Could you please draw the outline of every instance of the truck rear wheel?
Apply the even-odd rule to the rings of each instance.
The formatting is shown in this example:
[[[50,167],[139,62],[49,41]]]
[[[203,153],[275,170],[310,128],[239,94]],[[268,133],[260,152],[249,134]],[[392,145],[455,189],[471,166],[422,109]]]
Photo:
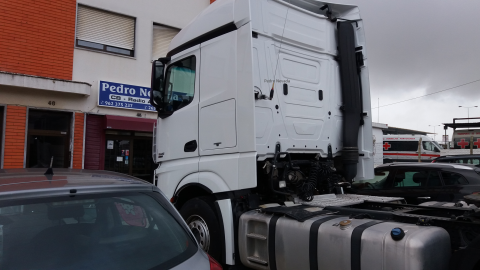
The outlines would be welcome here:
[[[205,196],[188,200],[180,209],[180,213],[194,235],[201,248],[216,260],[220,262],[222,243],[222,231],[219,229],[221,224],[218,219],[214,209],[214,200],[209,197]]]

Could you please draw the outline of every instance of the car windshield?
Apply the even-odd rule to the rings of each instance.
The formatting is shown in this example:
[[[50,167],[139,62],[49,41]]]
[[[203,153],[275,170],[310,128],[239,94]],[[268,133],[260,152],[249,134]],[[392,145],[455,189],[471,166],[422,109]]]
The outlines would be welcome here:
[[[151,192],[153,194],[139,193],[128,193],[88,196],[80,196],[17,201],[8,203],[0,202],[0,269],[152,269],[164,269],[173,267],[191,257],[197,250],[197,246],[182,224],[167,210],[170,206],[159,203],[162,195]]]

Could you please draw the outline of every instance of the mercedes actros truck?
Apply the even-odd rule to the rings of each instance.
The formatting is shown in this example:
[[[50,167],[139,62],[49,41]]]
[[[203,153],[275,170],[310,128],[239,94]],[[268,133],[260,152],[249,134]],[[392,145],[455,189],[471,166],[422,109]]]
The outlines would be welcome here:
[[[158,167],[155,171],[155,183],[172,202],[187,222],[201,247],[227,268],[236,269],[412,269],[449,269],[451,264],[468,269],[479,266],[479,240],[479,213],[474,206],[450,208],[405,205],[402,198],[351,195],[351,182],[374,178],[372,128],[367,55],[364,28],[358,7],[311,0],[217,0],[202,12],[172,40],[167,56],[152,62],[151,103],[159,113],[154,133],[153,155]]]

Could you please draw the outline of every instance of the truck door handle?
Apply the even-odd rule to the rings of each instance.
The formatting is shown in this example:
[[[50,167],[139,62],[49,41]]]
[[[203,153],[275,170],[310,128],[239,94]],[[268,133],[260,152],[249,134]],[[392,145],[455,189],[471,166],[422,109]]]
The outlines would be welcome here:
[[[218,147],[221,143],[222,142],[218,142],[216,143],[213,144]]]
[[[197,142],[196,140],[192,140],[192,141],[187,142],[184,147],[184,152],[192,152],[196,151],[197,147]]]

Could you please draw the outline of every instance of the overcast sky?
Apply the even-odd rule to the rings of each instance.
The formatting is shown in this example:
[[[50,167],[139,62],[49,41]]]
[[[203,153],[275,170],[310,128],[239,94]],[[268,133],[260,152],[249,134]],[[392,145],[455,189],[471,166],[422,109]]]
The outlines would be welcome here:
[[[470,110],[470,117],[480,117],[480,85],[480,81],[448,91],[418,99],[380,108],[380,112],[376,109],[379,97],[381,106],[427,94],[460,85],[480,79],[480,25],[479,21],[480,1],[470,0],[337,0],[341,3],[358,5],[365,24],[372,104],[372,114],[374,122],[384,123],[390,126],[433,132],[431,125],[440,125],[444,123],[451,123],[453,118],[467,117],[467,110],[457,106],[479,106]],[[436,140],[442,140],[443,125],[434,129],[437,133]],[[451,135],[453,130],[449,129],[447,134]]]

